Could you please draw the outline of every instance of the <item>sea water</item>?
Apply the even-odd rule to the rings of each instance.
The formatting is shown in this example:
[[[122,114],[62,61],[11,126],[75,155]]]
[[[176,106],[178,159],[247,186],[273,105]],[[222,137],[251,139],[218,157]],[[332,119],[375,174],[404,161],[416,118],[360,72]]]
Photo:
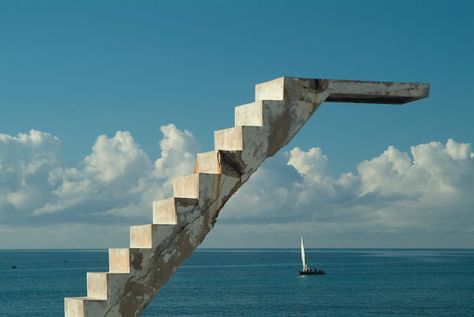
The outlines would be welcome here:
[[[375,316],[474,316],[474,250],[447,250],[341,249],[305,250],[309,264],[324,268],[328,274],[324,276],[298,276],[301,264],[299,250],[206,250],[200,249],[176,271],[173,277],[146,309],[142,316]],[[7,251],[0,251],[0,316],[63,316],[63,298],[67,296],[84,296],[86,292],[86,271],[106,271],[108,267],[107,250],[75,250]]]

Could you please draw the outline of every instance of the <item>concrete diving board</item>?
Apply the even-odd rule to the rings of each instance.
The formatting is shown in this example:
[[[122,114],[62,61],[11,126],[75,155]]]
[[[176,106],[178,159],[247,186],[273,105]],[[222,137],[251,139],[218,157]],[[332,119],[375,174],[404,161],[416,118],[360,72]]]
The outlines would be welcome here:
[[[301,100],[300,97],[309,94],[314,96],[319,95],[325,99],[312,98],[306,99],[306,101],[329,102],[359,103],[388,104],[403,104],[428,97],[429,93],[429,84],[425,83],[403,82],[359,81],[361,80],[341,80],[289,77],[280,77],[270,81],[256,85],[256,100]]]
[[[325,101],[330,102],[370,103],[383,104],[403,104],[427,97],[429,94],[429,84],[423,83],[399,82],[386,82],[366,81],[344,80],[326,80],[324,79],[315,84],[321,87],[326,87],[330,94]]]

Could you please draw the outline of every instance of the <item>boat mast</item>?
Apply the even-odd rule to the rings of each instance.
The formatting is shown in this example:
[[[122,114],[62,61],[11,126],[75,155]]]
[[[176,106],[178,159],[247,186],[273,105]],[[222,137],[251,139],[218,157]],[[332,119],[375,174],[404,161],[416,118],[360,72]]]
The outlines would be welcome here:
[[[307,267],[305,254],[303,238],[301,235],[301,256],[303,268],[303,271],[307,271]]]

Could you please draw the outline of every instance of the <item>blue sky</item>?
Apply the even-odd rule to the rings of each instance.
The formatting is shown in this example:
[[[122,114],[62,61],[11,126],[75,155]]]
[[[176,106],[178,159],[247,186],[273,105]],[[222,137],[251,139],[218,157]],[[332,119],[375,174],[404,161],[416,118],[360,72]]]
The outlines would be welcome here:
[[[391,144],[402,152],[410,153],[410,147],[435,141],[445,145],[450,138],[459,144],[472,144],[474,139],[473,108],[474,4],[470,1],[409,1],[157,1],[8,1],[0,1],[0,133],[12,137],[34,129],[58,138],[59,143],[41,134],[53,148],[51,156],[62,169],[85,166],[84,159],[91,155],[100,135],[105,134],[110,141],[118,131],[128,131],[139,148],[151,163],[162,155],[160,127],[173,123],[178,130],[167,129],[170,140],[176,135],[186,141],[180,150],[185,153],[212,149],[212,131],[233,126],[233,106],[253,101],[254,84],[282,76],[348,79],[427,82],[431,84],[430,98],[403,107],[368,105],[324,104],[291,143],[268,169],[286,166],[290,151],[296,146],[307,152],[311,147],[320,147],[327,158],[327,174],[335,179],[344,172],[360,173],[357,168],[361,162],[380,156]],[[49,222],[80,225],[87,221],[78,219],[76,209],[63,210],[46,217],[30,216],[26,210],[36,210],[53,201],[31,200],[27,207],[0,207],[4,234],[17,235],[22,222],[39,230]],[[472,246],[472,233],[452,240],[440,246]],[[3,176],[1,184],[3,192],[18,195],[20,185],[13,186],[10,178]],[[429,240],[440,233],[435,231],[419,245],[401,241],[393,246],[438,246]],[[94,202],[81,206],[99,212],[113,207]],[[234,244],[237,235],[222,240],[230,246],[248,246],[244,240]],[[49,245],[51,239],[38,244],[18,243],[19,247],[41,247]],[[282,179],[297,179],[298,172],[282,171]],[[75,244],[66,240],[60,247],[77,246],[93,247],[93,243]],[[118,222],[122,227],[138,222],[132,216]],[[0,146],[0,156],[12,156],[13,149]],[[471,175],[472,166],[470,162],[459,175]],[[283,239],[276,242],[269,240],[262,246],[280,246]],[[372,246],[368,238],[360,240],[356,246]],[[354,246],[343,241],[335,245],[328,240],[326,246]],[[45,196],[46,192],[27,193],[21,189],[22,195]],[[472,201],[466,201],[462,210],[473,209]],[[385,236],[386,246],[392,246],[391,237]],[[91,217],[91,222],[105,222],[102,218]],[[250,217],[246,223],[258,223],[257,218]],[[351,238],[355,233],[349,229],[344,234]],[[14,216],[21,209],[23,217]]]

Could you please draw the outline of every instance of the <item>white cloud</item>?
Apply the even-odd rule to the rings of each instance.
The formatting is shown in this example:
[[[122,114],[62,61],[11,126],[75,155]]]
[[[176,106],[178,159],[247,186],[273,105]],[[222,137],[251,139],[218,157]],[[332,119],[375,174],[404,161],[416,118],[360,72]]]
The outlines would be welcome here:
[[[165,137],[160,141],[161,157],[155,161],[155,177],[165,180],[169,180],[173,177],[183,175],[193,170],[196,156],[198,149],[197,142],[191,132],[184,130],[179,130],[173,125],[161,126],[161,131]]]
[[[369,246],[390,246],[390,239],[406,246],[474,246],[474,157],[470,144],[459,143],[450,139],[447,143],[433,142],[412,147],[410,155],[391,146],[379,156],[362,162],[358,165],[356,174],[346,173],[333,178],[327,170],[328,159],[319,148],[311,148],[307,152],[295,147],[287,155],[289,164],[299,177],[281,177],[283,164],[266,163],[230,201],[228,207],[221,213],[222,230],[217,229],[218,240],[226,241],[225,236],[236,235],[232,230],[232,225],[236,225],[243,232],[254,230],[256,236],[265,231],[273,238],[264,245],[283,245],[287,235],[298,234],[318,235],[326,246],[352,246],[353,240]],[[401,237],[412,237],[407,242]],[[243,237],[252,235],[247,232]]]
[[[322,150],[318,147],[309,149],[306,153],[298,147],[294,147],[290,152],[290,158],[287,164],[294,167],[297,172],[304,177],[317,183],[321,181],[324,176],[326,175],[326,171],[328,159],[322,152]]]
[[[151,218],[152,200],[163,198],[171,193],[170,180],[173,176],[192,173],[197,144],[191,132],[178,130],[173,124],[161,127],[164,137],[160,143],[161,156],[153,163],[135,141],[129,132],[118,131],[113,137],[99,136],[92,148],[92,153],[75,167],[64,167],[58,157],[61,142],[50,134],[32,130],[29,134],[20,134],[16,137],[0,134],[0,185],[2,189],[0,199],[0,215],[3,223],[14,222],[21,215],[22,221],[37,222],[39,217],[49,215],[48,220],[87,222],[101,221],[101,217],[106,217],[109,222],[117,221],[113,216],[125,217],[136,216]],[[54,219],[53,214],[58,214]]]
[[[88,156],[84,159],[85,168],[84,169],[85,173],[96,176],[98,180],[104,183],[121,182],[135,182],[149,171],[152,166],[148,157],[135,142],[133,138],[129,132],[118,131],[112,139],[104,135],[98,137],[92,149],[92,154]]]
[[[28,213],[37,206],[47,202],[53,188],[49,182],[49,173],[60,163],[57,157],[61,144],[60,140],[48,133],[32,130],[27,134],[21,133],[16,136],[11,136],[4,134],[0,134],[0,220],[8,214],[9,217],[16,218]]]
[[[434,142],[412,146],[410,153],[405,153],[392,146],[375,158],[361,162],[354,173],[344,173],[334,178],[328,169],[329,160],[318,147],[305,151],[297,147],[266,162],[233,198],[223,210],[214,231],[206,241],[206,246],[285,246],[285,241],[294,240],[301,234],[317,237],[318,246],[468,246],[474,247],[474,156],[470,144],[460,143],[450,139],[446,143]],[[171,177],[192,173],[198,145],[192,133],[178,129],[173,125],[162,126],[161,154],[153,161],[140,147],[129,132],[118,131],[112,138],[102,135],[98,137],[89,155],[73,167],[63,165],[58,155],[62,145],[59,139],[47,133],[33,130],[28,133],[15,136],[0,134],[0,234],[2,242],[13,232],[31,228],[31,236],[45,237],[38,245],[53,245],[58,235],[45,233],[57,224],[72,234],[69,239],[77,239],[89,224],[94,224],[94,237],[99,237],[102,230],[121,233],[128,217],[134,217],[133,223],[151,218],[152,201],[171,195]],[[86,239],[76,245],[72,240],[70,245],[88,247]],[[113,239],[104,234],[104,240]]]

